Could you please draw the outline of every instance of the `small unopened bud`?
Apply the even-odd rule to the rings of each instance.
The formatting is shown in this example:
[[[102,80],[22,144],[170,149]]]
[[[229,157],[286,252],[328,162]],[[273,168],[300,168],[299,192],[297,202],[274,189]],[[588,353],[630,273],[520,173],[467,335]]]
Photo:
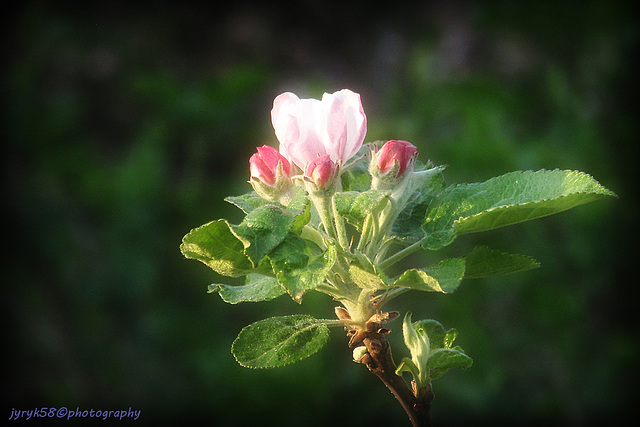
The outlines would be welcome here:
[[[378,150],[373,152],[369,169],[372,176],[372,188],[382,190],[397,188],[404,179],[407,174],[413,170],[414,163],[417,156],[417,148],[412,144],[406,141],[398,140],[389,140]]]
[[[265,183],[271,185],[276,184],[276,178],[278,165],[282,162],[282,171],[288,178],[290,174],[290,162],[274,148],[266,145],[261,146],[257,148],[257,152],[252,155],[249,161],[251,176],[253,178],[259,179]]]
[[[311,180],[315,184],[318,189],[323,189],[327,187],[332,183],[337,171],[337,165],[333,162],[328,154],[319,157],[310,162],[307,166],[305,176]]]
[[[362,363],[362,359],[368,354],[368,352],[365,346],[359,346],[353,349],[353,360],[358,363]]]
[[[408,168],[412,166],[416,156],[417,156],[417,147],[407,141],[397,140],[390,140],[383,145],[380,150],[375,153],[376,165],[380,175],[386,175],[390,172],[395,172],[395,177],[400,178]]]
[[[267,200],[274,201],[279,201],[286,205],[290,199],[290,190],[292,185],[291,178],[291,166],[288,160],[278,152],[275,148],[265,145],[257,148],[257,152],[253,154],[249,160],[251,177],[250,182],[258,194]]]

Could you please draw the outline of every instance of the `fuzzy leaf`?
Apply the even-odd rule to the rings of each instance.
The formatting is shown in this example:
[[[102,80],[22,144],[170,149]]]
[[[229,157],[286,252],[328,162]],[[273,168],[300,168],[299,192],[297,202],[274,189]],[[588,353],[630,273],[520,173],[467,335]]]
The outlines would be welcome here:
[[[297,232],[308,223],[311,217],[310,204],[308,197],[304,191],[297,189],[294,196],[289,204],[285,208],[285,210],[297,218],[291,231]],[[254,191],[238,196],[230,196],[224,199],[226,201],[236,206],[246,214],[248,214],[258,208],[269,205],[273,205],[280,209],[281,205],[276,205],[272,202],[264,199]]]
[[[447,259],[429,267],[422,269],[411,269],[402,274],[391,286],[405,287],[416,290],[450,293],[457,288],[464,275],[465,267],[465,261],[462,259]]]
[[[445,374],[451,369],[456,368],[467,368],[473,364],[473,360],[463,352],[461,348],[456,349],[448,348],[439,348],[429,355],[429,360],[427,363],[427,368],[429,368],[429,375],[432,380],[438,379]]]
[[[371,186],[371,176],[369,173],[368,168],[371,148],[371,144],[370,143],[364,144],[354,158],[355,159],[361,158],[347,168],[342,171],[341,175],[342,187],[344,191],[351,191],[362,192],[368,190]]]
[[[240,209],[246,214],[247,214],[259,207],[274,203],[264,199],[260,196],[254,191],[238,196],[227,196],[224,200],[234,205]]]
[[[388,279],[386,275],[363,253],[357,250],[355,254],[357,261],[349,265],[349,271],[352,281],[358,286],[363,289],[369,289],[373,291],[387,287]]]
[[[414,328],[417,332],[424,333],[429,338],[430,350],[444,347],[444,340],[446,332],[442,324],[435,320],[431,319],[423,319],[425,320],[420,320],[413,323]]]
[[[461,348],[457,347],[456,349],[441,348],[433,351],[430,355],[428,360],[427,365],[431,379],[438,379],[451,369],[456,368],[466,368],[471,366],[473,362],[471,358],[464,353]]]
[[[314,289],[322,283],[327,273],[334,264],[336,257],[336,250],[334,246],[330,246],[324,254],[315,244],[306,241],[294,235],[290,234],[268,257],[277,279],[291,297],[297,302],[301,302],[302,296],[309,290]]]
[[[244,253],[244,245],[231,230],[230,226],[225,220],[222,219],[205,224],[193,230],[183,237],[180,249],[185,257],[198,260],[204,263],[218,273],[226,276],[235,277],[242,276],[248,273],[252,267],[251,263]]]
[[[312,355],[321,349],[327,342],[329,335],[329,330],[323,322],[308,315],[293,315],[265,319],[252,324],[242,329],[232,346],[232,352],[240,365],[250,368],[270,368],[281,367],[299,361]]]
[[[311,219],[311,204],[308,197],[304,191],[298,191],[286,208],[288,212],[295,216],[296,218],[291,229],[292,232],[299,234],[302,229]]]
[[[245,252],[248,257],[255,266],[271,251],[283,241],[295,223],[296,221],[296,216],[282,208],[274,205],[265,205],[257,208],[250,212],[245,218],[240,225],[234,227],[233,232],[242,239],[245,246]]]
[[[414,378],[418,378],[420,373],[419,369],[415,364],[411,358],[404,357],[401,362],[396,369],[395,374],[401,376],[403,372],[408,372],[412,374]]]
[[[276,278],[254,273],[247,274],[245,285],[237,286],[233,286],[222,284],[215,284],[209,285],[208,292],[213,293],[218,292],[223,301],[231,304],[235,304],[243,302],[257,302],[270,300],[279,297],[287,292],[280,284]]]
[[[424,244],[425,248],[433,250],[439,249],[449,244],[460,234],[489,230],[538,218],[553,214],[605,197],[615,196],[615,194],[601,185],[589,175],[578,171],[541,170],[536,172],[528,171],[518,171],[496,177],[484,182],[450,186],[437,196],[429,207],[423,226],[428,238]]]
[[[368,190],[360,193],[354,191],[335,193],[336,203],[336,207],[338,211],[349,223],[353,225],[359,230],[361,230],[361,225],[365,218],[369,213],[381,210],[387,204],[388,200],[389,191]]]
[[[349,273],[352,280],[357,286],[363,289],[369,289],[373,291],[385,288],[386,284],[377,274],[366,271],[359,266],[354,264],[349,266]]]

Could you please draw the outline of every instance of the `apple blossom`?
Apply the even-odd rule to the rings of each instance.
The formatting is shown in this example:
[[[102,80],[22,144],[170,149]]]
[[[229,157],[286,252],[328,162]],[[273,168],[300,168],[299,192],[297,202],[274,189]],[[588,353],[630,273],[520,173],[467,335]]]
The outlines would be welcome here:
[[[328,155],[335,164],[340,165],[344,164],[358,152],[361,147],[365,137],[367,120],[360,99],[360,95],[347,89],[343,89],[332,94],[324,93],[322,100],[310,99],[301,99],[293,93],[287,92],[275,97],[271,114],[273,127],[280,144],[279,151],[288,159],[302,170],[306,171],[308,163],[321,156]]]

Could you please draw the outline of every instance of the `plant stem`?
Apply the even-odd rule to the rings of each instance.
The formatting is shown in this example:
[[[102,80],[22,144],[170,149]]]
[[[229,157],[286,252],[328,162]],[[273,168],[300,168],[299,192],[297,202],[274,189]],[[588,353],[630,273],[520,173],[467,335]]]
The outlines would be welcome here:
[[[426,239],[422,237],[422,239],[405,248],[390,256],[379,264],[379,267],[383,269],[388,267],[394,264],[403,258],[419,250],[422,246],[421,247],[422,241]]]
[[[336,228],[333,215],[332,202],[332,198],[331,194],[326,194],[320,191],[316,192],[309,191],[309,195],[312,202],[315,207],[324,229],[324,231],[330,239],[337,240]]]
[[[345,227],[344,220],[341,215],[339,215],[336,205],[335,198],[335,194],[331,198],[331,204],[332,212],[335,223],[335,227],[338,241],[343,250],[347,251],[349,248]]]
[[[396,375],[396,366],[393,360],[390,346],[384,335],[369,332],[366,335],[363,342],[368,352],[361,361],[374,374],[381,380],[392,393],[402,406],[406,413],[413,427],[426,427],[431,425],[429,413],[432,401],[434,396],[430,388],[421,390],[415,394],[401,376]]]

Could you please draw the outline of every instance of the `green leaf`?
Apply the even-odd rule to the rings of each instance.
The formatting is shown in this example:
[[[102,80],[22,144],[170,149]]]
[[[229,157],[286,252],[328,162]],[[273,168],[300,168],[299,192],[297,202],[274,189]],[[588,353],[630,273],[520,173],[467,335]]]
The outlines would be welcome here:
[[[427,386],[430,380],[439,378],[452,368],[471,366],[472,361],[460,347],[451,348],[458,332],[454,329],[447,330],[437,321],[430,319],[421,320],[411,323],[411,312],[406,313],[403,323],[403,331],[404,341],[411,354],[411,359],[404,358],[401,366],[397,368],[396,372],[399,376],[402,372],[411,372],[418,387],[419,388]]]
[[[337,254],[335,246],[331,245],[324,253],[313,243],[300,238],[291,233],[269,256],[273,270],[279,282],[294,300],[300,303],[303,295],[309,290],[314,289],[322,283],[326,275],[335,262]]]
[[[410,358],[404,357],[401,362],[396,369],[395,373],[400,376],[404,372],[408,372],[412,374],[414,378],[418,378],[420,373],[419,369],[415,364]]]
[[[445,333],[443,340],[443,348],[447,349],[451,348],[457,336],[457,331],[454,327]]]
[[[466,266],[464,278],[466,279],[481,278],[495,276],[501,276],[528,270],[538,268],[540,265],[536,260],[528,256],[506,253],[483,246],[475,247],[465,258],[466,262]]]
[[[373,291],[387,287],[383,280],[376,274],[365,270],[359,266],[355,264],[351,264],[349,267],[349,273],[352,280],[357,286],[363,289],[369,289]]]
[[[248,273],[252,267],[251,263],[244,253],[244,246],[242,240],[241,242],[231,230],[230,226],[225,220],[222,219],[205,224],[193,230],[183,237],[180,249],[185,257],[198,260],[202,262],[220,274],[227,276],[234,277],[242,276]]]
[[[309,221],[311,217],[310,202],[307,195],[303,190],[296,187],[296,191],[291,201],[284,209],[297,218],[292,228],[292,232],[299,232]],[[256,209],[264,206],[271,205],[281,208],[276,204],[263,198],[254,191],[248,193],[238,196],[228,196],[225,200],[241,209],[245,214],[249,214]]]
[[[433,200],[427,212],[423,227],[428,237],[424,244],[425,248],[433,250],[439,249],[451,243],[457,235],[466,233],[484,231],[522,222],[561,212],[579,205],[606,197],[616,196],[615,194],[601,185],[589,175],[578,171],[542,170],[537,172],[527,171],[512,172],[481,183],[462,184],[448,187]]]
[[[405,287],[416,290],[449,293],[455,290],[458,286],[464,275],[465,267],[465,263],[464,259],[454,259],[445,259],[439,263],[423,269],[411,269],[402,274],[391,286]]]
[[[413,323],[414,329],[418,332],[424,333],[428,337],[431,351],[438,348],[443,348],[444,346],[445,329],[442,324],[435,320],[431,319],[425,319],[423,320],[419,320]]]
[[[438,379],[451,369],[456,368],[466,368],[471,366],[473,362],[471,358],[464,353],[460,347],[453,349],[441,348],[433,351],[430,355],[428,360],[427,365],[431,379]]]
[[[371,150],[371,144],[364,144],[354,158],[362,157],[363,158],[342,171],[341,175],[342,187],[344,191],[352,191],[361,192],[370,189],[371,185],[371,176],[368,171],[369,161],[369,154]]]
[[[281,207],[273,205],[265,205],[257,208],[250,212],[245,218],[240,225],[234,227],[233,232],[242,239],[245,246],[245,252],[255,267],[264,257],[284,240],[296,221],[296,217]]]
[[[349,223],[355,226],[358,230],[362,230],[362,224],[365,218],[369,213],[379,211],[384,208],[388,202],[389,191],[370,190],[359,193],[354,191],[335,193],[336,206],[338,213],[344,217]]]
[[[232,352],[240,365],[250,368],[272,368],[284,366],[301,360],[312,355],[321,349],[327,342],[329,335],[329,330],[323,322],[308,315],[293,315],[265,319],[252,324],[242,329],[232,346]]]
[[[296,217],[295,221],[291,229],[292,232],[299,234],[303,228],[311,220],[311,203],[307,195],[303,190],[298,190],[293,198],[286,208],[289,213]]]
[[[255,273],[248,273],[246,280],[245,285],[237,286],[233,286],[221,284],[215,284],[209,285],[208,292],[213,293],[218,292],[223,301],[231,304],[235,304],[243,302],[257,302],[270,300],[278,297],[286,293],[285,289],[282,287],[276,278]]]
[[[369,289],[373,291],[381,289],[387,288],[388,278],[364,253],[356,250],[355,254],[357,262],[352,262],[349,266],[349,271],[351,279],[357,286],[363,289]]]
[[[264,199],[260,196],[254,191],[238,196],[229,196],[223,200],[236,206],[240,209],[246,214],[247,214],[259,207],[274,203]]]

